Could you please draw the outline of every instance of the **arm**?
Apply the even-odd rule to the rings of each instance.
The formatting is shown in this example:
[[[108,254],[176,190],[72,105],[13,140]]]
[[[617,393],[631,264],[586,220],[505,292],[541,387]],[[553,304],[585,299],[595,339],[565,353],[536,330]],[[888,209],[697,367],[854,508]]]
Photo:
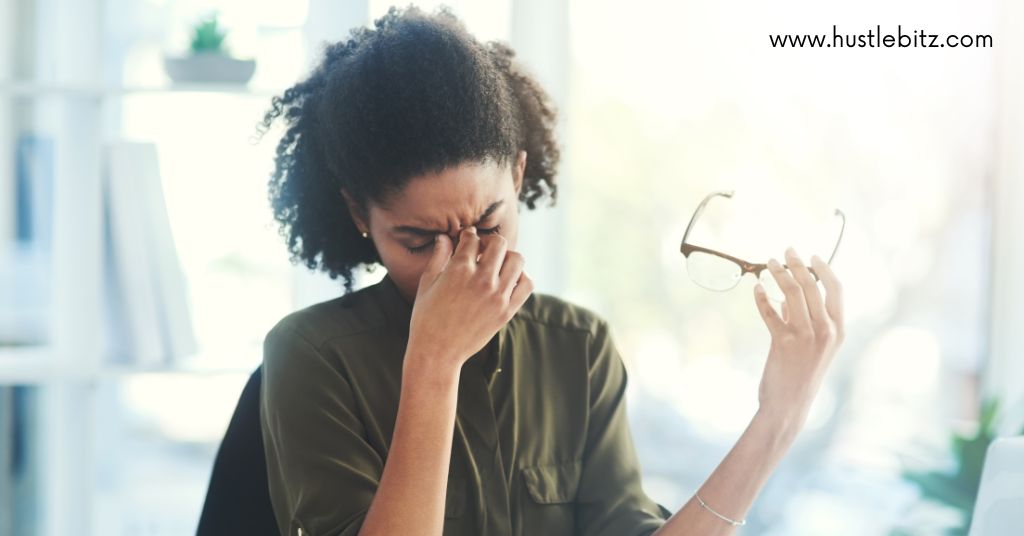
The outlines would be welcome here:
[[[462,230],[460,243],[452,256],[449,238],[442,233],[437,236],[432,256],[420,278],[412,313],[408,346],[404,360],[399,405],[390,449],[378,490],[365,520],[360,536],[377,536],[401,534],[438,535],[443,533],[445,504],[461,367],[515,314],[532,292],[532,282],[523,271],[523,259],[517,252],[507,250],[505,239],[496,234],[482,249],[474,227]]]
[[[817,283],[793,249],[787,249],[787,268],[772,259],[768,268],[786,295],[781,317],[769,303],[760,284],[755,287],[755,299],[758,309],[772,336],[772,342],[759,389],[759,410],[737,443],[698,491],[705,503],[717,513],[738,521],[748,509],[780,459],[788,450],[802,426],[825,373],[844,338],[842,306],[842,287],[829,265],[816,256],[812,257],[813,268],[826,288],[827,298],[823,297]],[[720,536],[733,534],[736,527],[705,509],[694,496],[655,533],[659,536],[705,535]]]
[[[261,415],[272,503],[281,533],[294,536],[300,528],[308,535],[441,534],[446,486],[454,424],[459,369],[428,364],[428,356],[419,357],[413,345],[407,349],[398,413],[391,446],[386,463],[366,440],[357,400],[349,382],[327,357],[284,321],[265,337]]]
[[[733,533],[734,527],[703,508],[694,497],[666,521],[671,513],[647,497],[641,489],[640,470],[628,426],[625,399],[628,375],[605,321],[598,323],[591,352],[594,358],[590,373],[591,395],[591,414],[588,426],[587,443],[577,502],[578,534],[590,536],[648,535],[667,536],[688,535],[721,536]],[[803,416],[772,413],[761,409],[731,451],[697,493],[718,512],[733,519],[740,519],[794,439]]]
[[[391,446],[378,489],[359,536],[370,536],[400,534],[442,534],[446,491],[453,436],[460,368],[438,366],[438,362],[410,347],[406,352],[399,405]]]
[[[795,416],[767,413],[759,410],[735,445],[697,492],[705,503],[719,513],[732,519],[739,520],[749,508],[772,472],[793,441],[802,418]],[[654,534],[660,536],[704,535],[709,536],[733,535],[735,527],[706,510],[693,497]]]

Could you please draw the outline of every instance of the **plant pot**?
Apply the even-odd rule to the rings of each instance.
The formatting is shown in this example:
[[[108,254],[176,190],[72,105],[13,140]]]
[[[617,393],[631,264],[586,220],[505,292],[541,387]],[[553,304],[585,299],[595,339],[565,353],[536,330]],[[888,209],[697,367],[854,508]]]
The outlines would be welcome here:
[[[206,52],[184,57],[164,57],[165,70],[174,83],[191,83],[202,82],[209,83],[246,84],[252,78],[255,68],[255,59],[237,59],[223,54]]]

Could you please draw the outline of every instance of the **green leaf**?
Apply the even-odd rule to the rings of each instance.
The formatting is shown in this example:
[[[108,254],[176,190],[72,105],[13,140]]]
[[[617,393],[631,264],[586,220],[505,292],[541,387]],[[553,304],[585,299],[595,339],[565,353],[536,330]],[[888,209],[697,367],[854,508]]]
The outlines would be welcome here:
[[[226,32],[220,28],[216,14],[215,14],[197,24],[193,29],[193,34],[191,44],[191,49],[194,53],[207,52],[225,52],[224,41],[226,37]]]
[[[982,430],[991,430],[998,410],[999,400],[993,397],[988,399],[983,402],[979,421],[979,428]]]
[[[996,418],[998,414],[999,402],[995,397],[983,401],[980,409],[977,429],[971,436],[965,436],[955,433],[950,436],[950,447],[956,464],[953,473],[903,470],[902,474],[905,479],[917,484],[925,498],[953,507],[960,511],[964,526],[950,531],[954,534],[965,534],[970,523],[974,506],[979,489],[986,454],[989,446],[996,436]]]
[[[962,487],[954,476],[936,472],[923,472],[911,471],[903,474],[906,479],[917,484],[925,498],[960,509],[965,509],[973,506],[973,496],[969,495]]]

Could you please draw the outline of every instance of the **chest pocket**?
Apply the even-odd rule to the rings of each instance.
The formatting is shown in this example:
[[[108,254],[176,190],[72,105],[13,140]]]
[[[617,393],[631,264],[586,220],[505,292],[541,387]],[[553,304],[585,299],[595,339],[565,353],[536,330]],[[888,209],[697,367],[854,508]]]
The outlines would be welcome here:
[[[582,464],[578,460],[564,463],[521,468],[525,486],[535,502],[542,504],[574,503],[577,492]]]
[[[522,517],[520,521],[524,534],[572,534],[574,526],[575,504],[583,462],[571,461],[562,463],[525,467],[520,470],[526,495],[522,503]]]

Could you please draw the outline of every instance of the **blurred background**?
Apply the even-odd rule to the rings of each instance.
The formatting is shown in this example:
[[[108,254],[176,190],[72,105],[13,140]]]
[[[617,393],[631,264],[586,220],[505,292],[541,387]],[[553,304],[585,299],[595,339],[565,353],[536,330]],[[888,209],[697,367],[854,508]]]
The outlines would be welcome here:
[[[752,275],[726,293],[706,289],[693,282],[679,244],[696,205],[712,191],[735,191],[710,201],[687,241],[756,262],[782,258],[787,245],[827,259],[839,236],[838,207],[847,220],[832,266],[844,285],[847,336],[804,430],[749,513],[741,534],[799,535],[964,534],[986,444],[995,435],[1021,434],[1024,427],[1024,240],[1024,6],[1013,0],[868,1],[840,3],[797,1],[454,0],[448,3],[480,39],[509,41],[559,105],[564,158],[557,206],[522,212],[520,245],[539,290],[589,307],[607,318],[629,371],[629,412],[648,494],[673,511],[681,507],[727,453],[756,410],[758,382],[771,339],[754,305]],[[267,186],[279,129],[256,140],[256,126],[274,96],[304,77],[323,45],[386,13],[384,1],[0,0],[0,536],[88,534],[176,535],[194,533],[217,449],[245,381],[260,362],[262,337],[288,312],[341,294],[341,283],[291,264],[268,207]],[[926,34],[992,35],[991,48],[773,48],[769,34],[832,34],[925,30]],[[382,278],[382,269],[362,275],[361,287]]]

